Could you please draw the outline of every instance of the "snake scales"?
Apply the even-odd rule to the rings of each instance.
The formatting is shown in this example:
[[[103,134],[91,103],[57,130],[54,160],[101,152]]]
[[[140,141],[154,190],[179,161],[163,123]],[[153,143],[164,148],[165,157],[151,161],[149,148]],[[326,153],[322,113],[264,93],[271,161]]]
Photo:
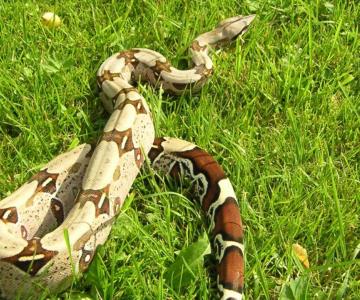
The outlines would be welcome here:
[[[172,138],[155,138],[153,123],[147,103],[132,84],[137,81],[142,80],[173,94],[180,94],[186,90],[198,91],[212,74],[213,66],[208,54],[209,48],[228,44],[246,31],[254,16],[238,16],[222,21],[214,30],[200,35],[191,43],[190,50],[194,67],[188,70],[177,70],[160,53],[147,49],[132,49],[118,53],[108,58],[101,66],[97,74],[97,82],[102,91],[101,98],[107,111],[111,114],[96,148],[86,143],[70,151],[60,155],[51,161],[15,192],[0,202],[0,297],[7,299],[30,297],[35,298],[45,287],[51,291],[58,291],[67,287],[74,274],[85,271],[93,259],[97,246],[102,245],[107,239],[113,223],[144,160],[144,155],[148,155],[153,168],[165,172],[173,177],[186,176],[194,183],[199,202],[209,221],[212,245],[217,261],[218,287],[221,299],[241,299],[243,294],[244,276],[244,263],[243,230],[237,200],[231,184],[218,164],[209,154],[189,142]]]

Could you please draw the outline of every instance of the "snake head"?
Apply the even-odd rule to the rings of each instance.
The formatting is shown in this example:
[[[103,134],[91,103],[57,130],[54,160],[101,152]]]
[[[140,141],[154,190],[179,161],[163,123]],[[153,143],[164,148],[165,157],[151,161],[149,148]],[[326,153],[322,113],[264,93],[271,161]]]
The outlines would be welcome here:
[[[215,48],[219,48],[227,45],[246,32],[251,22],[255,19],[255,15],[243,16],[242,15],[228,18],[220,22],[216,28],[197,37],[196,40],[200,47],[206,50],[208,45]]]
[[[216,31],[221,32],[221,34],[224,40],[226,40],[230,42],[234,40],[246,32],[250,24],[255,18],[256,15],[252,15],[246,16],[238,15],[240,16],[231,17],[224,20],[220,22],[216,28]]]

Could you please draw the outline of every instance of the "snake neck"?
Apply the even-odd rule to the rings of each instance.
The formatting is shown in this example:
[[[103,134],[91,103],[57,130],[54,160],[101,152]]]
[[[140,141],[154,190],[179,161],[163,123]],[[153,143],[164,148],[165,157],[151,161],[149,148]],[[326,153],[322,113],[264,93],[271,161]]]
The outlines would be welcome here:
[[[115,54],[105,61],[100,68],[98,72],[98,84],[107,96],[102,98],[105,105],[108,111],[112,111],[117,98],[122,88],[117,82],[121,79],[132,84],[139,81],[146,82],[157,88],[161,87],[166,93],[178,95],[188,91],[194,92],[198,92],[207,81],[213,72],[213,64],[209,54],[209,49],[213,47],[220,47],[230,43],[235,39],[245,33],[249,25],[255,17],[255,15],[243,17],[239,16],[229,18],[220,23],[216,28],[211,31],[199,35],[192,43],[190,47],[190,53],[194,66],[186,70],[180,70],[175,67],[161,54],[153,50],[142,48],[135,48]]]

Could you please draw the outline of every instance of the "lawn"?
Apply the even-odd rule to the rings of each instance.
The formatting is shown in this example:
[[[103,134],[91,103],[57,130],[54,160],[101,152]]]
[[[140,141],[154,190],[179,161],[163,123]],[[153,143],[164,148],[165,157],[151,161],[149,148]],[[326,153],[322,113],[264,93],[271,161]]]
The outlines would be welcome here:
[[[133,47],[151,48],[163,54],[175,65],[186,69],[189,59],[187,48],[197,35],[214,27],[221,20],[232,15],[257,13],[257,17],[247,34],[230,49],[212,54],[216,72],[199,94],[170,97],[148,86],[139,87],[152,110],[157,134],[178,137],[194,142],[214,155],[229,175],[238,196],[245,228],[246,248],[246,299],[360,299],[360,293],[360,71],[360,38],[359,34],[360,6],[357,1],[298,1],[294,0],[240,1],[90,1],[0,1],[0,198],[7,196],[24,182],[51,158],[81,143],[97,140],[108,117],[99,100],[95,74],[102,61],[115,52]],[[87,274],[62,295],[65,299],[176,299],[213,299],[216,294],[212,260],[206,255],[205,266],[195,269],[194,279],[184,286],[169,285],[166,275],[180,251],[189,248],[208,231],[198,206],[184,197],[174,183],[167,184],[154,180],[147,168],[137,179],[109,240],[99,251]],[[58,29],[49,29],[40,24],[41,15],[47,11],[55,11],[64,22]],[[305,268],[294,254],[292,247],[296,242],[308,251],[310,268]]]

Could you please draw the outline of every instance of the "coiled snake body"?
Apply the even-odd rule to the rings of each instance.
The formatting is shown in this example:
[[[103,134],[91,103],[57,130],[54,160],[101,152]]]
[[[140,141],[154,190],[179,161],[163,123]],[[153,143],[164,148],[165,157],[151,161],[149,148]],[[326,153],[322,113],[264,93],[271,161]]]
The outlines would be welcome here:
[[[246,31],[254,16],[237,16],[223,21],[212,31],[202,34],[193,41],[190,48],[194,67],[188,70],[177,70],[159,53],[146,49],[133,49],[115,54],[107,59],[101,66],[97,75],[98,84],[102,91],[101,96],[106,109],[112,114],[96,147],[84,144],[55,158],[15,192],[0,202],[0,297],[7,299],[35,297],[46,287],[51,291],[58,291],[67,287],[73,275],[85,271],[93,258],[97,247],[106,241],[113,223],[144,160],[144,155],[148,155],[154,169],[163,171],[174,177],[188,176],[194,184],[200,204],[209,221],[212,245],[217,261],[218,286],[222,299],[242,299],[244,272],[243,230],[237,200],[231,184],[222,169],[210,155],[189,142],[172,138],[156,138],[149,108],[145,100],[131,84],[140,79],[177,95],[190,88],[195,92],[200,89],[212,72],[212,62],[208,55],[208,48],[228,43]]]

